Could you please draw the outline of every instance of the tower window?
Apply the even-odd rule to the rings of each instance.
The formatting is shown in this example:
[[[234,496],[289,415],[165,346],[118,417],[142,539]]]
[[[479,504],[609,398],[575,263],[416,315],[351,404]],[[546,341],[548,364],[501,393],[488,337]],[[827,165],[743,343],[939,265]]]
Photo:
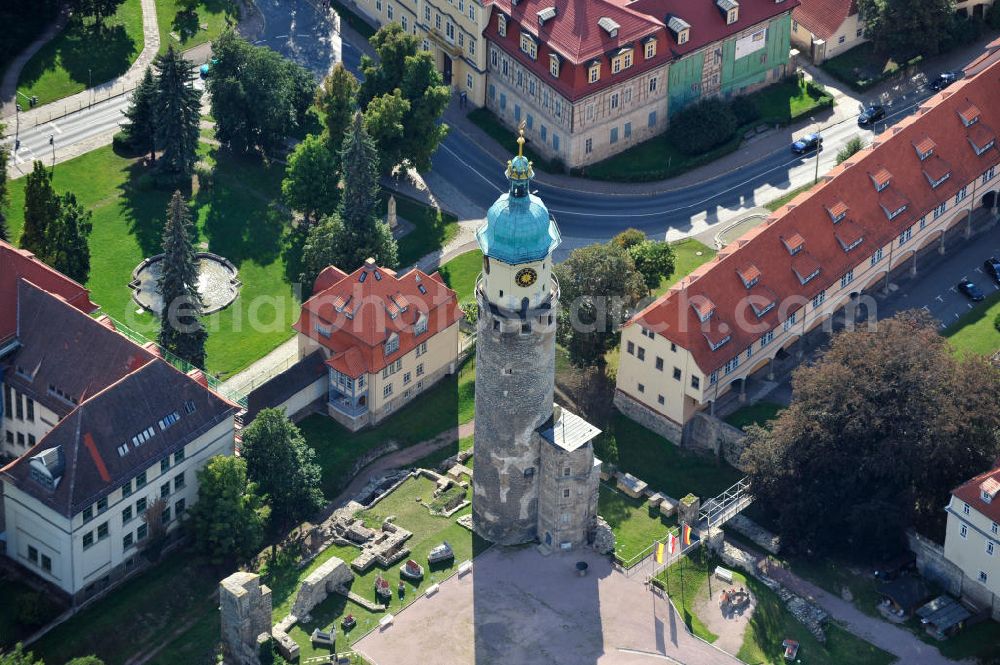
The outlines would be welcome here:
[[[524,470],[523,475],[526,478],[531,478],[534,476],[535,472],[535,468],[533,467],[529,467]]]

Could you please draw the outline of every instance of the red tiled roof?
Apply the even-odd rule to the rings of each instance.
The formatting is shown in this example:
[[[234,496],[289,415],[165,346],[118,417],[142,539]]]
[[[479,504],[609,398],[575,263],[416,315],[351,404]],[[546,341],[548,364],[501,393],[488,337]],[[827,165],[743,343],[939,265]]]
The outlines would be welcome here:
[[[995,491],[996,483],[1000,483],[1000,466],[971,479],[952,491],[953,496],[966,503],[992,521],[1000,523],[1000,494],[993,497],[990,502],[983,501],[982,490]]]
[[[848,210],[848,206],[841,200],[837,200],[837,201],[828,206],[827,207],[828,212],[832,218],[838,217],[845,214]]]
[[[877,186],[882,186],[887,184],[891,181],[892,175],[886,167],[882,167],[870,176],[873,183]]]
[[[936,146],[935,142],[929,136],[924,136],[923,138],[915,142],[914,146],[918,153],[918,155],[926,154],[934,150]]]
[[[97,310],[98,306],[90,300],[88,289],[46,265],[29,252],[14,247],[6,242],[0,241],[0,342],[16,332],[18,292],[18,282],[22,279],[26,279],[42,289],[58,296],[77,309],[88,314]]]
[[[936,154],[925,159],[922,163],[924,172],[929,182],[934,183],[946,177],[951,171],[951,167],[949,163]]]
[[[723,14],[711,0],[694,3],[687,0],[519,0],[515,6],[510,0],[493,0],[491,17],[483,34],[566,98],[573,101],[644,73],[669,61],[789,11],[798,4],[798,0],[744,0],[740,3],[739,18],[733,25],[727,25]],[[611,74],[610,59],[621,47],[631,46],[635,49],[633,66],[617,74]],[[689,41],[679,46],[673,33],[664,27],[668,16],[677,16],[690,24]],[[538,41],[537,58],[533,60],[519,48],[522,28]],[[601,79],[593,84],[588,82],[588,67],[595,59],[601,63]],[[656,55],[649,60],[644,59],[643,44],[649,36],[657,39]],[[612,19],[619,27],[615,38],[597,24],[604,17]],[[550,74],[550,53],[561,58],[559,78]],[[538,11],[555,7],[556,15],[538,26]],[[498,13],[508,17],[506,36],[500,36],[497,27]]]
[[[981,121],[968,128],[968,138],[977,150],[981,150],[987,146],[991,141],[995,141],[995,131],[989,126]]]
[[[863,228],[849,219],[845,219],[837,224],[835,235],[838,241],[845,250],[864,238],[865,233]]]
[[[972,76],[987,68],[989,66],[1000,60],[1000,38],[997,38],[986,45],[982,54],[965,66],[964,71],[967,76]]]
[[[745,283],[749,283],[760,278],[761,274],[760,270],[753,264],[749,264],[738,270],[740,276]]]
[[[812,34],[821,39],[828,40],[836,33],[847,18],[857,13],[858,9],[855,0],[800,0],[799,6],[792,11],[792,18]]]
[[[973,103],[969,102],[969,103],[962,105],[957,111],[960,117],[967,123],[982,115],[980,109]]]
[[[901,120],[895,132],[884,132],[875,148],[867,148],[833,170],[817,185],[746,234],[709,263],[703,265],[638,314],[627,325],[638,323],[690,351],[699,367],[708,374],[761,338],[761,331],[733,327],[731,341],[714,352],[705,341],[697,315],[689,303],[696,298],[709,298],[717,308],[711,321],[740,322],[747,292],[734,273],[750,263],[765,268],[760,284],[772,290],[780,301],[795,295],[809,299],[825,289],[942,202],[949,202],[961,187],[976,180],[991,166],[1000,161],[1000,154],[995,147],[978,156],[967,140],[969,132],[957,116],[959,110],[972,106],[985,110],[980,121],[995,126],[1000,122],[1000,62],[973,77],[964,79],[927,101],[916,114]],[[912,145],[926,136],[932,137],[941,158],[952,166],[952,177],[935,189],[931,187]],[[836,237],[840,224],[832,224],[827,210],[840,201],[850,207],[852,220],[864,227],[865,241],[861,248],[847,254]],[[782,240],[800,234],[809,252],[821,266],[821,275],[802,286],[791,268],[793,259]],[[775,306],[761,320],[772,330],[795,310]],[[893,184],[877,193],[869,174],[887,175],[891,164]],[[905,206],[906,211],[890,221],[886,214]]]
[[[401,276],[391,270],[379,267],[371,262],[349,275],[333,268],[344,277],[331,283],[324,289],[315,288],[314,296],[304,303],[294,329],[316,341],[331,352],[327,364],[352,377],[379,371],[429,338],[457,322],[463,315],[458,305],[456,294],[437,277],[415,269]],[[384,355],[385,343],[394,333],[399,336],[399,348],[388,357]],[[427,316],[427,332],[414,335],[414,326],[422,316]],[[337,276],[326,268],[317,280],[317,286]],[[317,328],[329,331],[329,335],[318,332]]]

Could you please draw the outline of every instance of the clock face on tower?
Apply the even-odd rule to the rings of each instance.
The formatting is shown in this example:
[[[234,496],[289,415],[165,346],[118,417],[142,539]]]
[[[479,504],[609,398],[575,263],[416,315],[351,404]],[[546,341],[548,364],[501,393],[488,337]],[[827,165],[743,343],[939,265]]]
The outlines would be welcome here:
[[[515,278],[516,283],[521,287],[529,287],[534,284],[537,278],[537,274],[535,270],[530,268],[523,268],[516,273]]]

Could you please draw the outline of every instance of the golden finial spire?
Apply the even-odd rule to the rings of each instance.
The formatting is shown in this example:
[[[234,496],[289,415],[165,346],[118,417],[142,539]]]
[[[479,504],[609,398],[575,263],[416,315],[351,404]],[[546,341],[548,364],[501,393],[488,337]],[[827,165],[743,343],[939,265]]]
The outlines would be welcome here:
[[[518,146],[518,156],[523,156],[523,146],[525,142],[524,135],[526,124],[523,119],[518,126],[518,131],[519,135],[517,140]]]

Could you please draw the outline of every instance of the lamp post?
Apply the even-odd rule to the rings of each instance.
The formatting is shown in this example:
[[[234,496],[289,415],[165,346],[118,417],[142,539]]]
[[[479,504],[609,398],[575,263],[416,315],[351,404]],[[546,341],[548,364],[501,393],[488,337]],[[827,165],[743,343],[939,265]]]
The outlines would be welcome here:
[[[93,99],[92,73],[92,69],[88,68],[88,81],[89,101],[88,108],[92,107]]]
[[[822,138],[822,128],[817,122],[817,127],[816,134],[821,141],[817,143],[816,150],[815,167],[814,180],[814,184],[818,181],[819,159],[820,153],[822,146],[821,142]],[[814,118],[810,117],[811,122],[815,122]]]
[[[54,135],[50,135],[49,142],[52,149],[52,172],[54,176],[55,154],[54,139]]]
[[[19,148],[19,115],[22,110],[21,104],[16,102],[15,104],[16,114],[15,112],[16,118],[15,143],[15,149],[14,153],[15,157]]]

